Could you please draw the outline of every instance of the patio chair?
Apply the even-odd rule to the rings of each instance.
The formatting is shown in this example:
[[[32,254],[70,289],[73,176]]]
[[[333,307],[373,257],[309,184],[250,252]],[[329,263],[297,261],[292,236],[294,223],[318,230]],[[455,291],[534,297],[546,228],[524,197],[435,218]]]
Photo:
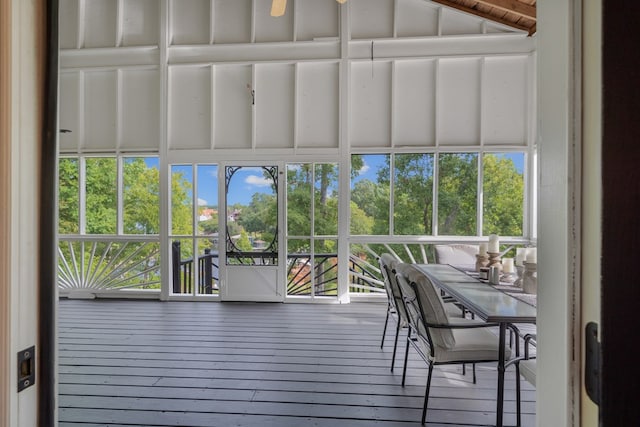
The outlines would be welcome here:
[[[516,405],[517,427],[521,426],[521,399],[520,374],[527,381],[534,386],[536,386],[536,375],[537,367],[536,356],[530,352],[537,346],[537,338],[536,334],[530,333],[523,336],[524,342],[524,353],[523,357],[514,359],[514,363],[517,367],[516,386]]]
[[[400,261],[389,253],[383,253],[378,260],[383,277],[387,296],[387,309],[386,316],[380,348],[383,348],[389,318],[392,317],[396,320],[396,330],[392,357],[391,370],[393,372],[396,357],[397,345],[400,329],[407,326],[408,320],[401,291],[397,283],[395,267]],[[462,316],[464,311],[456,305],[447,303],[445,307],[449,316]]]
[[[497,362],[499,357],[499,337],[489,328],[498,327],[498,323],[487,323],[477,320],[449,317],[444,307],[444,303],[440,294],[429,278],[412,265],[401,263],[396,266],[396,278],[402,293],[410,329],[406,347],[402,384],[405,384],[409,347],[412,346],[428,365],[428,374],[421,422],[425,424],[433,367],[436,365],[474,363],[474,384],[475,382],[475,363]],[[505,345],[505,358],[511,359],[511,349]]]
[[[399,261],[389,253],[383,253],[378,259],[384,282],[387,295],[387,312],[383,332],[381,344],[381,348],[383,348],[389,317],[394,317],[396,321],[396,331],[391,366],[391,371],[393,372],[395,362],[398,338],[400,329],[407,326],[408,321],[401,295],[395,276],[395,269],[396,265]]]

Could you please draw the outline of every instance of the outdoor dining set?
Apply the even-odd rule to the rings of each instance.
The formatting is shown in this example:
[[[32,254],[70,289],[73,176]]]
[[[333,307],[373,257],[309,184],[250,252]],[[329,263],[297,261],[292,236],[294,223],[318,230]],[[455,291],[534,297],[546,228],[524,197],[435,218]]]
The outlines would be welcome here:
[[[436,264],[403,263],[391,253],[383,253],[378,259],[388,297],[387,312],[381,347],[384,343],[389,318],[396,319],[396,327],[391,369],[394,369],[400,331],[407,329],[402,382],[404,387],[409,350],[413,348],[428,365],[428,373],[421,421],[424,425],[426,419],[433,368],[437,365],[462,364],[464,374],[467,365],[471,365],[474,385],[476,381],[475,363],[496,363],[498,374],[496,409],[496,426],[502,427],[503,418],[505,371],[512,366],[516,371],[516,413],[517,425],[521,426],[520,375],[535,387],[536,364],[535,359],[536,334],[522,325],[536,325],[535,295],[523,292],[522,281],[493,282],[480,276],[479,268],[473,262],[480,254],[482,247],[476,248],[472,245],[436,245]],[[500,270],[500,277],[509,279],[510,267],[506,274]]]

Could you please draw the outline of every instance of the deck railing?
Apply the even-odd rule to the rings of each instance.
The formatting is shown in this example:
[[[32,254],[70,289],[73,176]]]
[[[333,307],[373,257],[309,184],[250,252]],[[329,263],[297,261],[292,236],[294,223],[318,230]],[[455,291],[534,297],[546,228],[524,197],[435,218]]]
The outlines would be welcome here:
[[[58,287],[63,292],[83,290],[93,292],[132,290],[160,290],[160,240],[158,236],[61,236],[59,240],[59,254]],[[371,295],[384,294],[384,287],[377,260],[381,253],[390,252],[400,260],[408,262],[425,262],[432,245],[419,243],[382,243],[364,242],[352,245],[348,263],[349,277],[349,293],[356,295]],[[287,296],[337,296],[338,270],[338,253],[293,253],[287,255]],[[193,257],[180,258],[180,241],[173,241],[171,247],[171,289],[173,294],[194,294],[194,283],[198,283],[197,295],[216,295],[219,291],[219,255],[206,248],[202,254]]]

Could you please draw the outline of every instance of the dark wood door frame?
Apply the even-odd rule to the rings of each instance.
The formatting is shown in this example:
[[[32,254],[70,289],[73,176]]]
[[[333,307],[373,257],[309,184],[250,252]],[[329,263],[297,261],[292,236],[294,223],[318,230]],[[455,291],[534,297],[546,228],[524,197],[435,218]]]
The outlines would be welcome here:
[[[38,425],[42,427],[55,426],[56,396],[55,374],[57,362],[56,358],[57,298],[56,285],[57,267],[56,257],[57,249],[56,235],[57,227],[56,180],[57,176],[58,90],[58,14],[59,0],[47,0],[42,3],[46,11],[41,23],[44,27],[46,50],[43,91],[44,109],[43,127],[41,141],[39,231],[40,235],[39,256],[39,280],[38,299],[39,318],[38,322],[39,338],[38,379],[39,383],[38,410]]]
[[[637,23],[640,18],[640,5],[636,2],[621,2],[617,0],[603,0],[602,94],[603,98],[602,123],[602,177],[603,195],[601,305],[602,381],[601,426],[626,426],[637,425],[640,417],[637,400],[640,393],[640,365],[638,361],[639,353],[634,350],[640,318],[638,314],[640,306],[640,275],[638,269],[640,250],[640,56],[638,49]]]

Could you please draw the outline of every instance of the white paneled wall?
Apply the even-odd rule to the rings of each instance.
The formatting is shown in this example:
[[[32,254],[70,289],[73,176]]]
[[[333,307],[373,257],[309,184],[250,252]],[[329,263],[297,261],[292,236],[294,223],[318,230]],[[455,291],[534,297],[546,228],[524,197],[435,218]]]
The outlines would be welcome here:
[[[480,82],[481,58],[445,58],[438,61],[438,83],[437,106],[438,119],[437,126],[437,139],[439,144],[446,145],[479,145],[480,139]]]
[[[251,65],[221,65],[215,67],[214,106],[215,111],[214,118],[214,147],[229,149],[233,148],[246,149],[252,148],[253,135],[252,131],[253,115],[253,103],[252,89],[253,73]]]
[[[527,91],[528,71],[528,64],[529,58],[525,56],[499,57],[484,59],[484,82],[482,113],[483,111],[483,140],[485,144],[510,144],[527,145],[527,119],[529,112],[527,107],[529,98]]]
[[[168,125],[168,145],[170,149],[207,149],[211,147],[212,103],[212,71],[211,66],[174,66],[169,69]]]
[[[397,7],[396,22],[396,36],[402,37],[438,36],[438,20],[439,8],[425,6],[426,2],[423,0],[408,0],[403,3],[402,7]]]
[[[210,27],[211,5],[210,0],[172,0],[170,11],[170,44],[183,44],[187,45],[194,44],[208,44],[210,40]]]
[[[84,7],[81,10],[80,18],[84,28],[84,36],[81,45],[86,48],[91,48],[112,47],[117,45],[117,29],[118,1],[90,0],[85,0],[81,3]]]
[[[128,0],[123,3],[123,8],[121,18],[122,37],[121,42],[121,46],[134,46],[157,45],[159,41],[160,31],[159,32],[160,20],[160,14],[157,0]]]
[[[302,63],[298,65],[297,92],[296,100],[297,122],[297,146],[303,148],[338,148],[339,120],[339,65],[335,63]]]
[[[119,110],[121,111],[119,140],[121,149],[131,150],[138,149],[158,149],[160,115],[159,74],[156,69],[126,69],[121,72],[121,93]]]
[[[350,140],[353,147],[389,147],[391,134],[391,62],[375,61],[371,62],[356,62],[351,65],[351,102],[350,117],[351,133]]]
[[[115,70],[105,71],[88,71],[84,73],[84,148],[91,150],[108,150],[116,147],[117,135],[117,110],[118,76]]]
[[[214,6],[213,21],[214,35],[213,42],[218,44],[231,43],[248,43],[252,41],[252,0],[236,0],[232,1],[224,0],[214,0]]]
[[[77,71],[59,73],[59,79],[60,105],[59,112],[59,128],[65,131],[59,134],[59,144],[62,151],[74,152],[78,150],[82,127],[80,126],[81,120],[81,112],[84,108],[80,80],[81,73]]]
[[[293,147],[293,133],[295,117],[295,85],[295,70],[293,64],[257,64],[256,69],[256,125],[255,129],[256,147],[261,148],[288,148]]]
[[[60,136],[60,149],[66,152],[158,151],[166,148],[167,152],[250,150],[288,150],[294,160],[297,152],[325,152],[334,157],[340,148],[363,150],[406,148],[432,150],[438,147],[526,147],[532,143],[530,107],[535,87],[530,69],[534,42],[524,33],[422,0],[350,0],[342,6],[334,0],[289,0],[284,17],[269,17],[270,0],[60,0],[61,33],[60,128],[72,130]]]
[[[436,72],[437,62],[434,58],[426,60],[417,60],[399,61],[395,63],[394,80],[394,99],[393,103],[394,129],[394,146],[435,146],[436,90]]]

